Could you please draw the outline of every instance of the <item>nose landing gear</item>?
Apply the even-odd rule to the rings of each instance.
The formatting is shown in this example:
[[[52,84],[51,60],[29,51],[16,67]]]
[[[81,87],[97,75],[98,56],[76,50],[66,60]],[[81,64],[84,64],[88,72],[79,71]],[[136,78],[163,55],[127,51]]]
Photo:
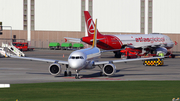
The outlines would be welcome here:
[[[76,70],[77,76],[76,74],[75,79],[80,79],[79,74],[79,70]]]
[[[69,69],[68,65],[66,65],[66,70],[64,72],[64,76],[71,76],[72,74],[70,70]],[[75,70],[77,74],[76,73],[75,79],[80,79],[79,74],[79,70]]]

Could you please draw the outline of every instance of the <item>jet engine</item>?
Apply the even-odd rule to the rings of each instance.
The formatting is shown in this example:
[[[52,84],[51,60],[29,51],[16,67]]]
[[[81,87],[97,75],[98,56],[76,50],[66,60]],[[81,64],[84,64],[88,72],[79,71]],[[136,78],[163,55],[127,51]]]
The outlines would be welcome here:
[[[60,75],[61,71],[62,71],[61,66],[61,65],[57,63],[54,63],[49,66],[49,72],[52,73],[50,74],[55,76]]]
[[[113,75],[116,71],[116,66],[113,64],[105,64],[103,68],[103,73],[106,75]]]
[[[160,53],[164,53],[162,54],[166,55],[168,51],[167,50],[166,48],[162,47],[156,49],[156,54],[158,55]]]

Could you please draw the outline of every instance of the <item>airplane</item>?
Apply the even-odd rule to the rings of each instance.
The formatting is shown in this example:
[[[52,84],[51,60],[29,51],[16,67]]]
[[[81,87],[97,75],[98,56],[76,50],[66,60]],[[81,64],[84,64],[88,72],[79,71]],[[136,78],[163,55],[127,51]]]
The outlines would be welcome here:
[[[97,32],[96,28],[97,24],[97,20],[96,20],[94,32],[93,41],[92,47],[90,48],[83,49],[74,51],[69,55],[68,60],[68,61],[57,60],[49,59],[35,58],[31,57],[27,57],[9,56],[9,57],[13,58],[22,59],[33,60],[37,61],[52,62],[49,67],[49,72],[54,76],[59,76],[62,70],[61,65],[66,65],[66,71],[64,72],[64,76],[71,76],[71,72],[69,69],[69,67],[77,72],[76,73],[75,79],[80,79],[79,75],[79,71],[83,69],[92,69],[96,67],[97,66],[101,68],[101,70],[100,75],[104,75],[102,74],[108,75],[106,76],[113,75],[116,71],[116,67],[114,64],[114,63],[125,62],[131,61],[144,60],[149,59],[164,58],[162,57],[153,57],[145,58],[127,59],[112,60],[106,61],[99,61],[101,54],[100,48],[96,47],[97,43]]]
[[[174,45],[174,43],[168,36],[157,33],[149,34],[145,34],[129,35],[131,34],[125,35],[105,35],[101,34],[97,29],[97,40],[98,42],[97,47],[101,49],[108,50],[115,50],[114,53],[116,58],[121,58],[121,55],[124,54],[128,57],[129,56],[135,56],[135,57],[139,56],[140,57],[149,54],[153,54],[153,56],[157,56],[159,53],[163,53],[164,55],[168,55],[168,50],[166,49],[171,49]],[[87,36],[80,38],[82,39],[65,37],[65,39],[74,42],[82,42],[92,45],[93,34],[95,25],[88,11],[84,11],[86,25],[87,27],[88,36]]]

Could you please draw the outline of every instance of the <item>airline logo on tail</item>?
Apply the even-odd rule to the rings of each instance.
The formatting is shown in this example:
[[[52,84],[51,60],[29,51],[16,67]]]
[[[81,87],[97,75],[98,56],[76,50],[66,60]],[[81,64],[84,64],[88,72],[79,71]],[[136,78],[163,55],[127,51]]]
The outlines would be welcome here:
[[[92,18],[89,18],[87,21],[87,29],[90,34],[94,34],[94,28],[95,26],[93,21]]]
[[[94,33],[95,24],[93,20],[88,11],[84,11],[85,20],[87,28],[88,36],[92,36]],[[98,31],[97,29],[97,35],[101,35]]]

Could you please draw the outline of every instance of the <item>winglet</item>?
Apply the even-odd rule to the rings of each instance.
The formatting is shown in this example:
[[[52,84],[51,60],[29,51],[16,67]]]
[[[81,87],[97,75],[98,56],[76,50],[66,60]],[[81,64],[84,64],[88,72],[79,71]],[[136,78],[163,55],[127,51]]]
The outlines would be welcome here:
[[[97,20],[96,18],[94,30],[94,35],[92,48],[95,47],[96,47],[97,39]]]

